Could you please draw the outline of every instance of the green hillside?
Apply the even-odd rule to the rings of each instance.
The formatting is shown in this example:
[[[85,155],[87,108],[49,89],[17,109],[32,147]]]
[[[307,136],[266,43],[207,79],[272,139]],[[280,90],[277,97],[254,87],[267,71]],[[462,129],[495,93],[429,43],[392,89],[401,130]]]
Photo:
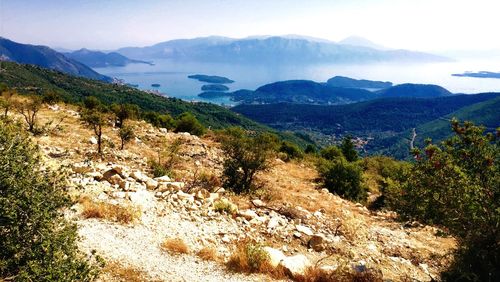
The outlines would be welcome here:
[[[414,144],[418,147],[423,147],[425,138],[431,138],[435,143],[452,135],[450,120],[455,117],[461,121],[471,121],[476,124],[485,126],[488,131],[493,131],[500,126],[500,96],[493,99],[471,105],[460,109],[441,118],[439,118],[416,127],[416,136]],[[409,152],[410,144],[410,140],[412,136],[412,130],[408,130],[395,136],[386,139],[376,140],[366,148],[370,151],[378,154],[391,155],[400,159],[406,159],[410,157]]]

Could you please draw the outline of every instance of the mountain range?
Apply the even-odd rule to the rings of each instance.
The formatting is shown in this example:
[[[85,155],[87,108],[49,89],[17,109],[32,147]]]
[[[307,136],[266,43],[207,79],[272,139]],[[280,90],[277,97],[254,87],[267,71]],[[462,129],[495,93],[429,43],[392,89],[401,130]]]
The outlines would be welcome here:
[[[120,54],[115,52],[111,52],[107,53],[99,51],[94,51],[87,49],[83,48],[76,51],[63,53],[67,57],[73,59],[93,68],[113,67],[118,66],[118,67],[123,66],[134,63],[149,64],[153,64],[145,61],[131,59]]]
[[[23,44],[19,43],[0,37],[0,61],[10,61],[25,64],[31,64],[73,75],[107,82],[111,82],[112,78],[106,76],[98,73],[86,65],[78,61],[68,57],[46,46]]]
[[[358,39],[355,43],[353,39],[338,43],[325,40],[299,36],[262,36],[237,39],[215,36],[201,38],[172,40],[145,47],[130,47],[118,49],[117,52],[128,57],[142,59],[163,59],[186,60],[204,62],[249,63],[331,63],[402,62],[435,62],[448,61],[449,59],[444,57],[426,53],[402,50],[381,49],[373,44],[371,47],[366,41],[362,42]]]

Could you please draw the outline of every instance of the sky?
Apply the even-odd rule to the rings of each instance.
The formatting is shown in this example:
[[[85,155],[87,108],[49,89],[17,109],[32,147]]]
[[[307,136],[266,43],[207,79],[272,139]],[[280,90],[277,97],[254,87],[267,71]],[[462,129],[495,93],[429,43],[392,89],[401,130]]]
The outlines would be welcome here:
[[[335,41],[354,35],[364,37],[384,46],[424,51],[467,50],[481,50],[500,49],[500,38],[498,34],[500,1],[495,0],[270,0],[55,0],[0,0],[0,36],[20,42],[72,49],[86,48],[109,50],[129,46],[145,46],[173,39],[218,35],[239,38],[255,35],[274,35],[297,34],[322,38]]]

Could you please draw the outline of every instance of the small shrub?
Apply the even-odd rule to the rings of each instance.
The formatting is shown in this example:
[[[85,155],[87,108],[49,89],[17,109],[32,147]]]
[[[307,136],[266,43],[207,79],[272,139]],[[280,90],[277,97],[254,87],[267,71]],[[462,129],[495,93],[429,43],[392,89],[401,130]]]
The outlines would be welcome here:
[[[317,153],[317,149],[314,145],[308,144],[305,149],[304,152],[307,154],[315,154]]]
[[[215,248],[211,247],[205,247],[203,248],[197,252],[197,256],[204,260],[211,261],[216,261],[218,260],[218,256],[217,251]]]
[[[238,243],[235,250],[232,254],[227,263],[227,266],[233,271],[250,273],[259,272],[267,272],[269,269],[269,256],[267,252],[263,249],[263,246],[257,243],[248,241],[243,241]]]
[[[336,146],[330,146],[321,150],[320,153],[321,157],[327,160],[332,161],[343,157],[343,154],[340,148]]]
[[[173,254],[186,254],[189,252],[189,248],[183,240],[179,238],[168,238],[161,244],[161,248],[166,251]]]
[[[237,211],[237,206],[229,201],[225,199],[221,199],[223,200],[218,200],[214,202],[214,211],[219,212],[224,212],[228,214],[235,214]]]
[[[167,176],[171,176],[171,174],[172,172],[166,168],[166,167],[155,161],[150,161],[149,165],[152,171],[152,173],[154,177],[159,177],[167,175]]]
[[[318,267],[311,267],[306,270],[305,274],[300,278],[296,280],[299,282],[342,282],[346,281],[359,282],[380,282],[384,281],[383,277],[381,272],[373,269],[367,269],[363,271],[359,272],[354,270],[348,266],[339,266],[336,270],[331,272],[327,272]]]
[[[103,202],[95,202],[85,197],[79,201],[83,207],[82,216],[85,218],[98,218],[121,223],[126,224],[132,223],[138,219],[140,215],[140,210],[131,206],[123,206],[111,204]]]
[[[135,139],[135,132],[133,127],[128,125],[124,125],[126,126],[122,126],[119,131],[119,136],[121,141],[121,145],[120,149],[123,150],[126,143],[130,142],[134,137]]]

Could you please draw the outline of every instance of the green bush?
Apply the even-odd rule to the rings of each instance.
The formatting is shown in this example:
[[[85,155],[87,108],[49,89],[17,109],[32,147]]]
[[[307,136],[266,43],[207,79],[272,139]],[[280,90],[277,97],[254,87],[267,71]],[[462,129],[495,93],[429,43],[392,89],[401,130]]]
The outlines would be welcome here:
[[[332,161],[343,157],[343,154],[339,147],[335,146],[328,146],[320,151],[320,154],[322,158]]]
[[[205,131],[205,129],[201,123],[197,120],[195,116],[187,112],[180,115],[177,121],[177,126],[176,124],[175,132],[188,132],[191,134],[199,136],[203,135]]]
[[[255,173],[266,170],[269,166],[268,161],[276,146],[277,137],[267,133],[260,134],[254,137],[248,136],[241,128],[231,128],[226,131],[222,137],[222,149],[226,158],[223,165],[223,172],[222,179],[223,187],[237,193],[249,192],[256,189],[254,182]]]
[[[288,161],[294,159],[299,159],[303,157],[303,153],[302,151],[297,145],[287,141],[283,141],[280,146],[278,150],[280,152],[286,154],[286,158],[285,161]]]
[[[116,120],[115,124],[121,129],[124,125],[126,120],[129,119],[134,119],[138,117],[140,113],[140,109],[137,105],[129,104],[112,104],[111,107],[111,111],[114,113]]]
[[[427,147],[422,151],[417,149],[413,152],[417,160],[410,172],[402,190],[402,197],[397,206],[397,210],[404,219],[416,219],[427,223],[443,225],[448,228],[450,232],[458,237],[460,241],[455,262],[448,272],[443,275],[445,279],[451,281],[500,281],[500,275],[500,158],[499,142],[500,128],[495,135],[490,133],[486,134],[484,128],[476,126],[469,122],[461,124],[453,119],[452,126],[455,135],[438,145],[434,145],[429,140]]]
[[[350,136],[346,136],[343,140],[341,145],[340,148],[343,154],[347,161],[352,162],[357,161],[358,159],[358,154],[352,141],[352,137]]]
[[[168,114],[161,114],[157,112],[147,112],[143,114],[143,119],[148,122],[152,124],[154,126],[160,128],[173,129],[176,127],[176,123],[172,116]]]
[[[350,163],[345,158],[341,157],[332,161],[323,159],[319,161],[317,167],[323,187],[327,188],[330,192],[335,193],[344,198],[352,201],[365,202],[367,198],[367,188],[363,185],[362,168],[356,163]]]
[[[12,124],[8,125],[0,121],[0,280],[31,281],[91,281],[97,276],[96,268],[78,252],[76,242],[77,234],[75,225],[70,223],[64,219],[63,210],[71,207],[71,202],[64,189],[66,181],[60,173],[43,170],[37,147],[29,141],[29,137],[21,131],[19,125]]]

